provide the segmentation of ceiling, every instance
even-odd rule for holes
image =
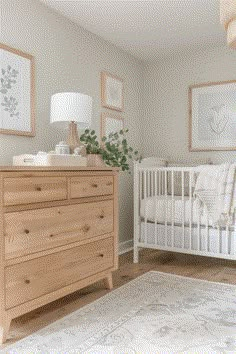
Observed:
[[[141,60],[146,61],[153,61],[163,57],[175,54],[182,51],[191,50],[199,50],[215,46],[225,45],[225,33],[220,24],[219,15],[219,0],[168,0],[138,1],[134,0],[92,1],[40,0],[87,30],[97,35],[121,48]]]

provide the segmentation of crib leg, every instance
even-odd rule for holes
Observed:
[[[133,256],[133,263],[138,263],[139,261],[139,247],[135,246],[134,245]]]

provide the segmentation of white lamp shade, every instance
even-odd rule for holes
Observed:
[[[61,93],[54,94],[51,98],[51,106],[50,123],[59,123],[59,125],[65,126],[65,123],[73,121],[77,123],[80,129],[84,129],[91,126],[91,122],[92,112],[92,98],[89,96],[84,94],[72,92],[65,92]]]

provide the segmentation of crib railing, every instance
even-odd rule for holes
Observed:
[[[234,253],[235,245],[234,238],[236,233],[232,233],[232,237],[228,226],[223,229],[219,227],[212,231],[212,226],[209,221],[209,216],[207,212],[202,215],[201,211],[196,209],[196,202],[193,193],[198,171],[191,167],[141,167],[137,164],[135,165],[134,186],[134,262],[138,262],[138,254],[139,248],[154,248],[179,252],[204,255],[223,258],[236,259]],[[154,201],[154,216],[151,221],[147,209],[148,201],[151,197]],[[176,201],[177,197],[181,207],[181,220],[176,219],[177,206]],[[158,219],[160,204],[164,209],[162,212],[163,220]],[[144,206],[143,216],[140,214],[141,202]],[[164,241],[160,244],[160,233],[164,234]],[[210,242],[215,243],[213,253],[210,247]],[[150,229],[154,236],[150,242],[149,237]],[[178,244],[176,245],[175,233],[178,232]],[[162,204],[158,203],[162,199]]]

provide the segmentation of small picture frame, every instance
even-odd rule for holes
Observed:
[[[35,136],[35,76],[34,57],[17,49],[12,48],[4,44],[0,44],[0,133],[12,135]]]
[[[114,110],[122,112],[124,108],[124,87],[123,80],[120,78],[112,74],[106,72],[102,72],[101,75],[101,95],[102,107],[108,108]]]
[[[189,149],[191,152],[206,151],[223,151],[236,150],[236,105],[235,101],[236,93],[236,81],[226,81],[224,82],[217,82],[194,85],[189,87]]]
[[[112,113],[106,112],[105,112],[101,114],[101,138],[105,136],[108,137],[110,133],[114,133],[118,132],[123,129],[124,129],[124,119],[120,116]]]

